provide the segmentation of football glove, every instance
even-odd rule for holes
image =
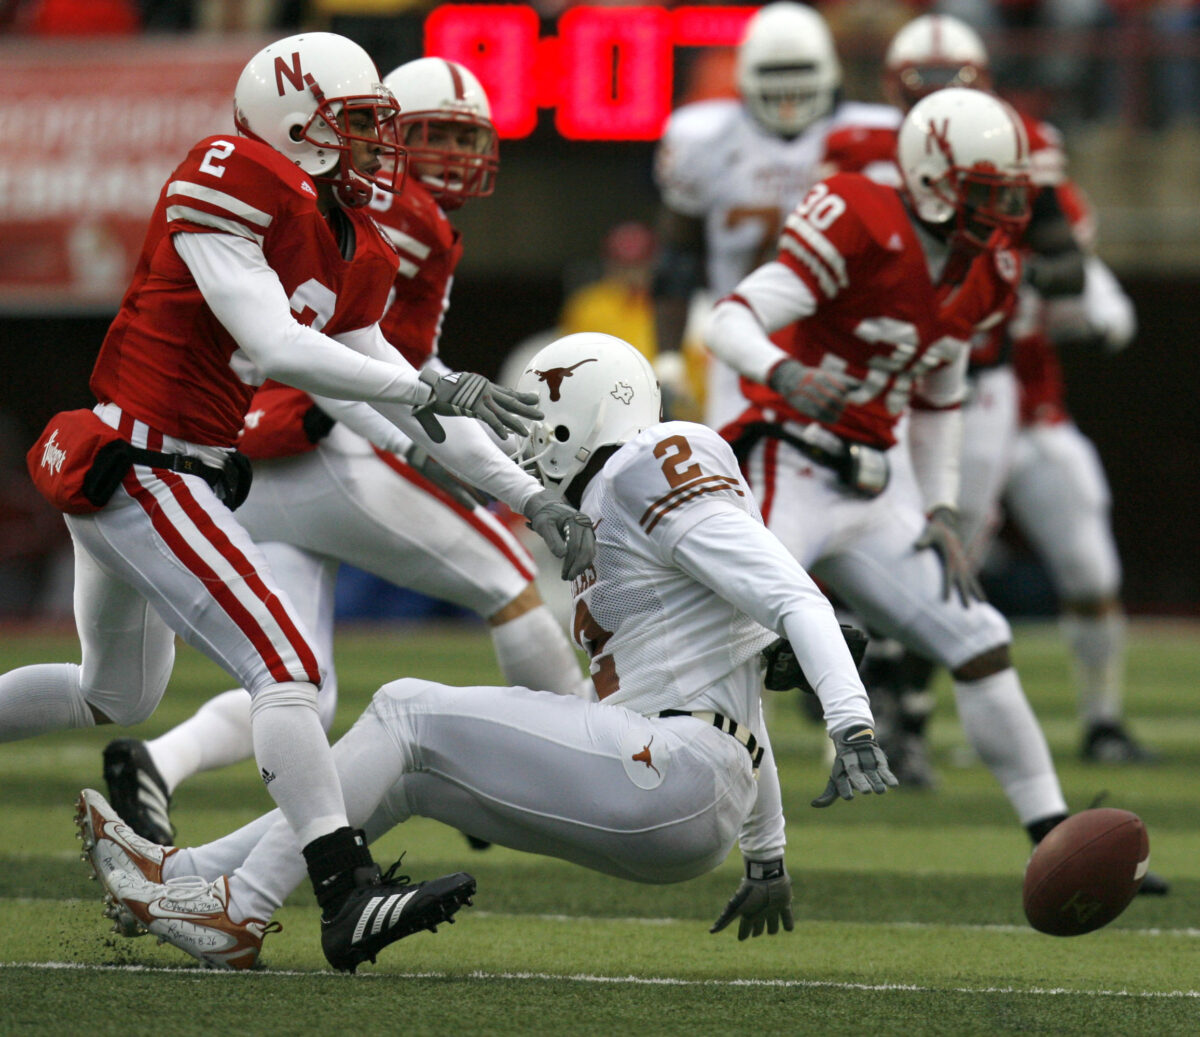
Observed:
[[[458,479],[419,445],[414,443],[405,451],[404,461],[466,509],[472,510],[477,506],[486,506],[489,502],[486,495]]]
[[[745,876],[723,911],[710,929],[710,933],[716,933],[726,928],[735,917],[739,919],[738,941],[743,941],[751,936],[758,937],[765,931],[774,936],[781,926],[787,931],[794,930],[791,883],[782,858],[767,861],[746,861]]]
[[[541,537],[555,556],[564,560],[560,576],[565,580],[571,580],[583,573],[593,562],[596,546],[594,529],[591,518],[544,490],[530,498],[524,509],[527,525]]]
[[[427,366],[419,373],[419,379],[431,387],[430,400],[413,408],[413,414],[431,440],[437,444],[445,441],[445,432],[436,416],[464,416],[476,418],[493,430],[500,439],[506,439],[511,431],[523,436],[529,431],[521,419],[539,419],[544,415],[536,406],[537,394],[523,393],[493,383],[481,375],[468,372],[452,372],[444,376]]]
[[[780,638],[763,650],[762,657],[765,665],[764,685],[767,690],[782,691],[797,689],[802,692],[815,695],[815,690],[804,673],[787,638]],[[869,641],[867,634],[855,627],[845,624],[839,625],[856,668],[860,667]]]
[[[878,744],[872,728],[860,724],[851,726],[842,732],[831,734],[835,749],[835,756],[830,777],[824,792],[810,803],[813,807],[822,808],[829,806],[839,797],[846,800],[853,799],[854,792],[884,794],[888,787],[897,787],[898,781],[890,770],[886,756]]]
[[[938,506],[931,512],[921,536],[913,545],[916,550],[933,549],[941,562],[943,572],[942,595],[943,600],[949,600],[952,592],[957,593],[964,607],[969,605],[971,600],[985,601],[984,593],[974,574],[961,541],[958,513],[948,506]]]
[[[825,369],[806,366],[795,360],[786,359],[775,365],[768,377],[768,386],[784,397],[791,406],[800,413],[824,424],[832,424],[837,421],[847,403],[846,396],[861,384],[859,380],[848,375]]]

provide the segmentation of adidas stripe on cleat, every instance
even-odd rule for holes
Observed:
[[[174,844],[174,830],[169,814],[171,799],[165,782],[153,761],[144,741],[133,738],[120,738],[110,742],[103,751],[103,774],[108,787],[108,797],[117,814],[140,836],[160,845],[170,846]]]
[[[335,969],[352,972],[364,961],[374,962],[379,951],[393,942],[422,930],[435,931],[440,922],[453,923],[453,916],[462,906],[471,904],[476,888],[476,880],[467,873],[458,873],[414,884],[403,876],[391,881],[393,868],[379,883],[356,888],[331,920],[322,920],[322,948],[328,961]]]

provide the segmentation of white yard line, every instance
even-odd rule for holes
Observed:
[[[809,980],[735,979],[710,979],[700,980],[665,977],[613,976],[524,972],[496,972],[474,970],[463,974],[439,971],[392,973],[365,973],[354,977],[359,980],[435,979],[440,980],[473,979],[653,986],[704,987],[742,987],[820,989],[871,992],[905,992],[939,994],[1003,994],[1049,996],[1095,996],[1121,998],[1171,999],[1200,999],[1200,990],[1146,991],[1097,989],[994,987],[942,987],[887,983],[875,984]],[[333,978],[341,982],[348,981],[345,976],[337,972],[263,969],[237,973],[218,972],[199,968],[172,968],[137,965],[94,965],[66,962],[0,963],[0,969],[27,968],[31,969],[179,975],[249,976],[267,980],[273,977]]]

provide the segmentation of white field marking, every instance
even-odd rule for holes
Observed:
[[[575,973],[568,975],[532,972],[497,972],[473,970],[462,974],[439,971],[355,974],[355,979],[366,980],[460,979],[531,981],[653,986],[700,987],[741,987],[823,989],[868,992],[909,992],[939,994],[1002,994],[1048,996],[1099,996],[1119,998],[1173,999],[1200,999],[1200,990],[1146,991],[1056,988],[982,987],[938,987],[896,983],[873,984],[832,981],[752,979],[715,979],[697,980],[668,977],[608,976]],[[330,971],[275,970],[265,969],[234,971],[186,967],[173,968],[138,965],[96,965],[66,962],[0,962],[0,968],[25,968],[49,970],[141,973],[146,974],[281,977],[330,977],[340,982],[353,982],[342,974]]]

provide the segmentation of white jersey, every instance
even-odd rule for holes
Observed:
[[[599,698],[648,716],[665,709],[711,710],[758,729],[760,683],[758,653],[796,620],[822,614],[838,651],[844,650],[829,603],[807,574],[767,530],[730,447],[707,426],[677,421],[651,426],[618,450],[585,490],[581,508],[596,520],[597,552],[593,568],[574,582],[574,636],[591,658],[591,672]],[[820,693],[830,729],[871,718],[855,670],[820,658],[809,664],[806,655],[829,648],[814,644],[810,626],[806,637],[790,637]]]
[[[655,175],[664,204],[671,210],[706,221],[707,285],[717,298],[729,293],[748,272],[772,258],[785,218],[823,174],[820,166],[827,134],[845,124],[872,126],[895,112],[886,106],[845,101],[794,138],[787,139],[771,134],[758,125],[739,100],[723,99],[702,101],[683,106],[670,116],[656,156]]]

